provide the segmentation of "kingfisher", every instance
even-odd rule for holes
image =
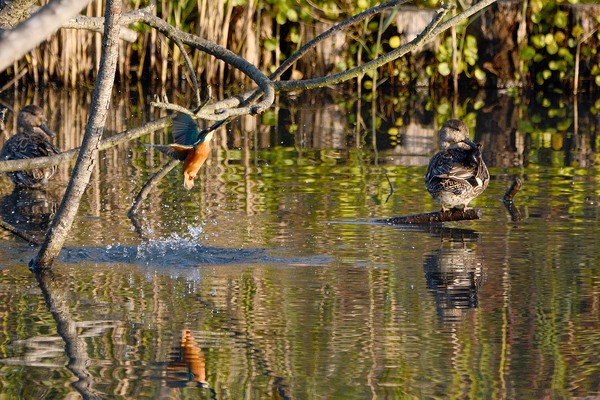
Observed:
[[[148,145],[156,148],[163,153],[178,160],[184,161],[183,170],[184,180],[183,184],[185,189],[190,190],[194,185],[194,180],[199,170],[205,162],[210,152],[210,142],[213,136],[214,130],[200,130],[198,125],[192,117],[184,113],[178,112],[174,118],[172,128],[174,143],[166,145]]]
[[[60,153],[59,149],[51,142],[55,135],[48,127],[46,118],[43,109],[36,105],[27,105],[20,110],[17,119],[17,132],[5,142],[0,152],[0,160],[12,160],[29,159],[54,155]],[[47,185],[49,179],[56,173],[57,165],[35,169],[31,170],[8,172],[7,174],[16,187],[22,187],[39,188]]]
[[[453,208],[465,209],[470,201],[477,197],[487,188],[490,178],[488,170],[482,158],[482,145],[474,143],[469,137],[469,131],[465,123],[457,119],[450,119],[444,123],[439,132],[439,143],[441,150],[431,158],[425,177],[425,184],[434,201],[441,204],[443,212]]]

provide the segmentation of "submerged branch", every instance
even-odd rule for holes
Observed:
[[[522,184],[521,180],[517,177],[515,177],[512,184],[511,185],[505,193],[502,200],[505,203],[512,202],[514,197],[519,191],[521,188]]]
[[[140,190],[133,202],[131,207],[127,214],[134,226],[138,234],[142,239],[143,232],[139,223],[137,216],[140,207],[142,203],[151,191],[161,179],[165,176],[176,166],[181,162],[176,159],[172,159],[161,167],[144,185]]]
[[[32,236],[27,233],[0,219],[0,228],[1,228],[17,236],[35,246],[40,246],[41,242]]]
[[[512,184],[507,190],[503,197],[502,201],[510,216],[512,221],[514,222],[522,220],[522,216],[519,210],[513,202],[514,196],[518,193],[522,186],[522,181],[517,177],[515,177]]]
[[[480,219],[482,216],[482,211],[478,208],[470,208],[465,210],[457,209],[452,209],[445,211],[436,211],[427,213],[408,215],[376,220],[375,222],[391,225],[420,224],[455,221]]]

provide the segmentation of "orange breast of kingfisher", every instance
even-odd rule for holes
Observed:
[[[195,178],[197,173],[202,166],[205,162],[210,152],[210,147],[208,142],[204,142],[197,146],[195,150],[190,150],[184,162],[183,170],[184,176],[184,186],[186,189],[190,189],[193,187]]]

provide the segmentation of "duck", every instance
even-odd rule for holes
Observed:
[[[483,145],[474,143],[469,137],[469,129],[463,121],[456,119],[449,119],[444,123],[439,132],[439,145],[441,150],[431,158],[425,177],[425,185],[433,200],[441,205],[443,213],[452,209],[467,209],[470,202],[485,191],[489,183],[490,174],[482,158]]]
[[[13,160],[30,159],[58,154],[61,151],[51,142],[55,135],[48,127],[46,118],[43,109],[36,105],[27,105],[20,110],[17,119],[17,132],[5,142],[0,152],[0,160]],[[40,188],[48,185],[49,179],[53,177],[57,169],[56,165],[52,166],[30,170],[8,172],[7,174],[16,187],[21,187]]]
[[[183,169],[183,185],[185,189],[189,190],[193,188],[195,179],[199,170],[204,164],[210,153],[210,144],[214,131],[205,129],[200,130],[198,125],[190,115],[180,112],[179,111],[173,119],[172,134],[173,132],[174,143],[163,145],[146,144],[173,158],[184,162]]]

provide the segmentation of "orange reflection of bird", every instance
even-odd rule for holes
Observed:
[[[163,153],[176,159],[184,161],[183,169],[184,181],[184,187],[189,190],[194,186],[194,180],[199,170],[205,162],[210,152],[210,142],[214,133],[205,130],[200,131],[198,126],[192,117],[186,114],[179,112],[173,120],[173,126],[172,130],[175,143],[167,145],[148,145],[156,148]]]
[[[206,382],[206,370],[205,357],[203,352],[197,345],[190,329],[185,329],[182,333],[181,343],[182,361],[188,365],[190,371],[194,376],[193,380],[202,383]]]

